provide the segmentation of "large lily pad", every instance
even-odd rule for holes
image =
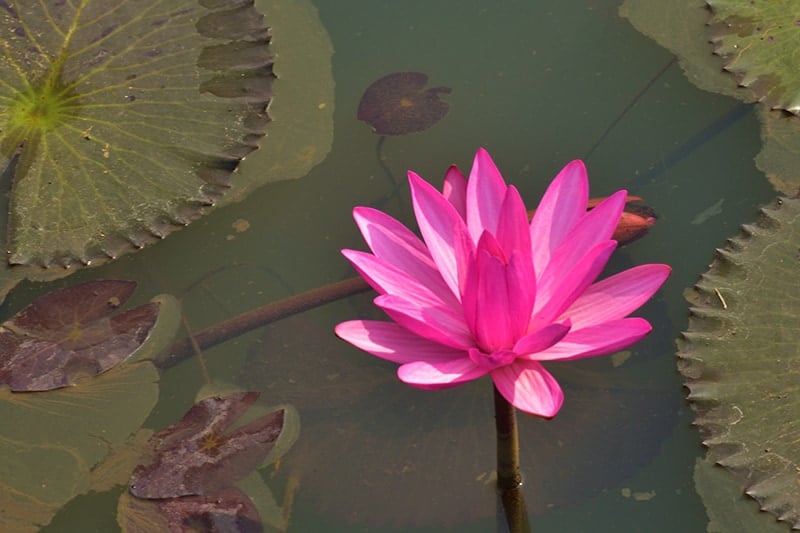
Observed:
[[[800,62],[797,57],[800,46],[800,13],[795,0],[707,0],[713,11],[711,38],[715,45],[715,52],[723,58],[726,70],[734,73],[742,86],[750,87],[758,98],[771,107],[783,109],[795,114],[800,114]]]
[[[671,0],[667,2],[660,0],[625,0],[620,9],[620,15],[628,19],[635,28],[675,54],[688,79],[697,86],[705,90],[734,96],[749,102],[758,99],[750,90],[739,87],[733,77],[722,70],[722,60],[713,54],[713,47],[708,41],[708,21],[711,16],[705,0]]]
[[[103,373],[132,355],[144,342],[156,322],[160,306],[156,301],[114,315],[130,296],[136,287],[136,282],[125,280],[96,280],[75,285],[49,293],[41,297],[0,326],[0,382],[9,386],[12,391],[43,391],[73,385],[81,379]]]
[[[8,229],[8,261],[12,264],[67,265],[111,258],[160,238],[193,220],[228,189],[230,174],[243,156],[255,149],[267,123],[266,107],[271,96],[272,58],[267,47],[270,36],[262,17],[249,2],[199,2],[195,0],[162,0],[106,2],[101,0],[81,0],[74,2],[3,2],[0,6],[0,23],[5,35],[0,56],[0,116],[3,131],[0,147],[0,168],[8,165],[15,154],[20,154],[14,171]]]
[[[726,248],[719,251],[709,271],[703,275],[689,297],[693,304],[689,328],[679,343],[680,370],[687,379],[690,400],[697,413],[696,423],[701,429],[711,458],[731,471],[749,494],[766,510],[795,527],[800,527],[800,418],[798,414],[798,362],[800,358],[800,231],[800,199],[783,198],[773,207],[764,208],[756,225],[744,226],[741,235],[731,240]]]

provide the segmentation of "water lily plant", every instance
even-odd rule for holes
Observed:
[[[343,254],[378,294],[374,302],[392,321],[357,320],[340,323],[335,330],[338,337],[375,356],[400,364],[397,373],[402,382],[423,389],[443,389],[489,375],[495,385],[496,400],[506,401],[526,413],[548,418],[556,415],[564,400],[562,389],[542,363],[579,359],[609,354],[628,347],[645,336],[652,328],[644,318],[628,317],[654,294],[670,274],[668,265],[647,263],[596,282],[618,243],[612,238],[626,202],[626,191],[618,191],[588,211],[588,172],[581,161],[572,161],[553,179],[529,223],[525,206],[515,186],[507,185],[487,151],[478,149],[468,180],[455,165],[447,171],[441,193],[411,170],[408,175],[415,215],[422,239],[390,215],[368,207],[354,208],[354,217],[372,253],[343,249]]]

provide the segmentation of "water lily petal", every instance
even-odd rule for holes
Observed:
[[[471,262],[462,297],[462,304],[466,323],[482,351],[490,353],[500,350],[509,350],[517,339],[526,332],[533,303],[533,292],[535,285],[528,258],[514,252],[510,262],[506,263],[498,242],[490,233],[484,232]]]
[[[531,258],[531,242],[527,212],[517,189],[513,186],[508,186],[501,208],[502,215],[499,220],[496,235],[498,241],[505,253],[506,257],[510,257],[514,250],[526,258]],[[529,269],[533,272],[532,262]]]
[[[374,299],[375,304],[386,312],[389,317],[396,321],[399,325],[424,338],[455,348],[466,350],[473,346],[474,342],[461,314],[457,314],[445,307],[435,306],[429,306],[421,307],[400,297],[389,295],[382,295]]]
[[[363,320],[356,320],[340,323],[334,328],[337,336],[364,351],[383,359],[402,364],[418,361],[447,361],[466,357],[466,353],[462,350],[458,350],[421,338],[398,325],[390,322]]]
[[[624,349],[640,340],[652,330],[651,325],[646,320],[636,317],[615,320],[578,330],[573,329],[558,343],[543,351],[525,356],[519,358],[541,361],[554,360],[565,361],[609,354]]]
[[[445,175],[442,192],[443,197],[451,203],[462,218],[466,221],[466,197],[467,179],[457,166],[453,165],[448,168]]]
[[[450,305],[457,305],[457,300],[443,280],[425,244],[412,232],[405,226],[395,219],[376,209],[365,207],[356,207],[353,212],[354,218],[366,242],[376,257],[380,259],[382,263],[391,265],[406,273]]]
[[[420,361],[407,363],[399,367],[397,373],[399,379],[408,384],[422,389],[439,389],[446,388],[479,378],[488,373],[488,369],[483,368],[473,362],[467,357],[445,361]]]
[[[588,288],[562,315],[569,318],[572,322],[574,330],[613,320],[623,318],[643,305],[662,286],[672,270],[668,265],[660,264],[647,264],[634,267],[595,283]]]
[[[402,297],[420,306],[432,305],[439,306],[447,304],[427,287],[395,266],[385,263],[378,258],[371,254],[355,250],[344,249],[342,253],[365,280],[380,294],[391,294]]]
[[[552,253],[548,270],[555,261],[559,264],[553,269],[570,270],[575,263],[581,259],[585,251],[604,241],[611,239],[620,219],[621,214],[625,204],[626,192],[622,189],[604,200],[596,207],[585,214],[565,237],[561,245]]]
[[[547,271],[551,274],[545,276],[537,283],[537,297],[531,322],[529,327],[531,331],[550,323],[560,316],[600,274],[617,245],[616,241],[610,240],[599,244],[587,252],[584,256],[570,271],[562,272],[548,267]],[[554,258],[553,266],[558,266],[558,258]]]
[[[517,354],[533,354],[549,348],[560,341],[567,335],[571,328],[571,324],[568,319],[562,323],[554,323],[539,329],[519,339],[513,347],[513,351]]]
[[[415,214],[420,231],[431,255],[442,277],[455,296],[460,296],[459,276],[463,278],[469,256],[469,251],[473,246],[464,221],[453,206],[434,188],[413,172],[408,173]]]
[[[503,397],[518,409],[531,414],[547,418],[555,417],[563,402],[563,392],[554,377],[537,362],[518,359],[513,363],[507,366],[496,369],[491,372],[492,379],[496,387]]]
[[[479,148],[473,160],[473,164],[467,184],[466,197],[466,219],[472,241],[477,243],[481,235],[485,230],[495,235],[507,187],[500,173],[488,152],[484,148]]]
[[[576,160],[566,165],[551,183],[547,189],[531,221],[529,228],[533,250],[533,256],[534,270],[541,273],[550,260],[552,254],[575,225],[586,213],[589,188],[586,170],[582,161]]]

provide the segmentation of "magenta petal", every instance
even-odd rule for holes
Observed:
[[[421,283],[393,265],[388,265],[373,255],[365,252],[344,249],[342,253],[367,282],[381,294],[391,294],[402,297],[420,306],[431,305],[441,306],[446,304],[434,293]]]
[[[453,165],[448,168],[445,175],[442,192],[443,197],[451,203],[462,218],[466,221],[466,197],[467,179],[457,166]]]
[[[417,281],[439,297],[443,301],[451,305],[457,305],[457,300],[444,282],[424,243],[413,233],[397,220],[375,209],[364,207],[356,207],[353,212],[355,220],[366,242],[377,258],[383,263],[395,267]]]
[[[506,256],[510,257],[513,250],[526,258],[530,263],[531,251],[531,240],[527,212],[517,189],[512,186],[508,186],[501,208],[502,215],[498,222],[496,237]],[[531,273],[534,266],[531,262]]]
[[[556,360],[565,361],[610,354],[626,348],[639,341],[650,332],[652,328],[646,320],[637,317],[615,320],[578,330],[572,330],[558,343],[543,351],[527,356],[519,356],[527,359],[541,361]]]
[[[549,348],[563,339],[570,330],[571,326],[569,320],[562,323],[554,323],[539,329],[519,339],[513,347],[513,351],[517,354],[533,354]]]
[[[460,296],[459,273],[465,271],[468,258],[467,252],[472,246],[465,223],[454,207],[434,188],[413,172],[408,172],[409,182],[415,214],[420,231],[431,255],[442,277],[454,295]]]
[[[477,243],[481,235],[485,230],[495,235],[507,186],[491,157],[485,149],[479,148],[474,158],[473,164],[467,184],[466,201],[467,226],[472,240]]]
[[[422,337],[451,347],[466,350],[474,344],[472,337],[465,323],[462,315],[458,314],[447,308],[432,306],[419,307],[401,298],[390,295],[382,295],[375,298],[375,304],[386,312],[388,316],[401,326]]]
[[[554,179],[549,186],[536,210],[530,225],[530,232],[533,249],[533,256],[534,268],[537,273],[542,272],[549,261],[552,254],[562,242],[565,237],[586,213],[589,191],[587,174],[583,161],[575,160],[566,165]]]
[[[507,366],[496,369],[491,372],[491,376],[497,389],[506,400],[520,410],[541,417],[550,418],[556,415],[563,402],[563,392],[554,377],[535,361],[527,361],[518,359],[513,363]]]
[[[335,327],[336,335],[358,348],[380,358],[403,364],[416,361],[446,361],[466,357],[466,353],[462,350],[453,349],[424,339],[391,322],[354,320],[341,323]]]
[[[521,258],[516,252],[512,255],[511,262],[506,263],[498,243],[490,233],[486,232],[481,237],[465,283],[462,304],[466,323],[481,350],[486,353],[510,349],[515,341],[526,332],[533,303],[533,293],[535,285],[529,263],[526,258]]]
[[[571,270],[563,272],[558,269],[559,264],[557,257],[548,268],[544,277],[540,279],[537,285],[537,299],[535,303],[534,313],[529,329],[532,330],[552,322],[562,314],[594,281],[604,268],[616,246],[616,241],[610,240],[599,244],[590,250],[585,255]]]
[[[477,365],[465,356],[465,357],[448,361],[421,361],[407,363],[398,368],[397,374],[400,380],[415,387],[427,389],[438,389],[450,387],[479,378],[488,373],[488,370]]]
[[[658,264],[647,264],[634,267],[600,281],[590,286],[562,315],[572,321],[574,329],[579,329],[601,323],[625,317],[645,303],[661,286],[670,274],[671,269],[668,265]]]
[[[618,191],[587,213],[565,237],[562,243],[553,253],[547,268],[551,268],[551,263],[558,262],[556,269],[562,271],[570,270],[582,257],[585,252],[600,243],[609,240],[612,236],[619,222],[621,214],[625,204],[626,191]]]

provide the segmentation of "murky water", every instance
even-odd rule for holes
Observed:
[[[673,340],[686,325],[687,308],[682,295],[712,259],[713,252],[775,194],[751,161],[760,147],[757,119],[736,101],[697,90],[686,80],[671,55],[641,35],[617,15],[617,1],[552,2],[455,0],[315,1],[333,42],[336,86],[334,147],[326,160],[301,180],[265,186],[240,204],[226,207],[153,247],[67,280],[120,276],[139,280],[141,300],[164,291],[183,297],[188,323],[196,330],[261,304],[354,275],[338,252],[343,247],[364,248],[349,212],[354,205],[376,205],[407,221],[411,213],[405,186],[385,201],[391,178],[402,182],[405,170],[411,168],[438,185],[447,166],[454,162],[467,169],[478,145],[489,149],[507,180],[517,186],[528,204],[534,204],[551,177],[569,160],[581,157],[587,161],[594,197],[623,188],[646,199],[660,217],[650,235],[616,253],[608,272],[647,262],[669,262],[675,271],[660,295],[640,312],[654,324],[653,334],[623,359],[606,358],[554,368],[567,390],[564,410],[553,422],[521,418],[526,502],[535,531],[705,531],[706,517],[692,482],[694,462],[702,450],[675,366]],[[496,523],[496,501],[491,485],[493,443],[490,382],[483,381],[446,392],[423,392],[400,385],[394,377],[394,365],[378,361],[333,338],[332,327],[342,320],[376,315],[367,294],[329,305],[237,338],[204,353],[210,377],[262,390],[271,403],[292,402],[303,420],[301,438],[276,471],[263,474],[278,499],[296,483],[288,531],[493,531]],[[355,117],[360,95],[371,82],[395,70],[427,72],[432,86],[451,86],[449,115],[426,132],[387,139],[377,151],[379,138]],[[162,375],[160,402],[147,425],[158,428],[176,421],[186,410],[204,379],[196,362],[188,361]],[[66,507],[47,531],[112,531],[117,493],[85,496]],[[28,301],[38,287],[23,287],[9,297],[9,310]]]

